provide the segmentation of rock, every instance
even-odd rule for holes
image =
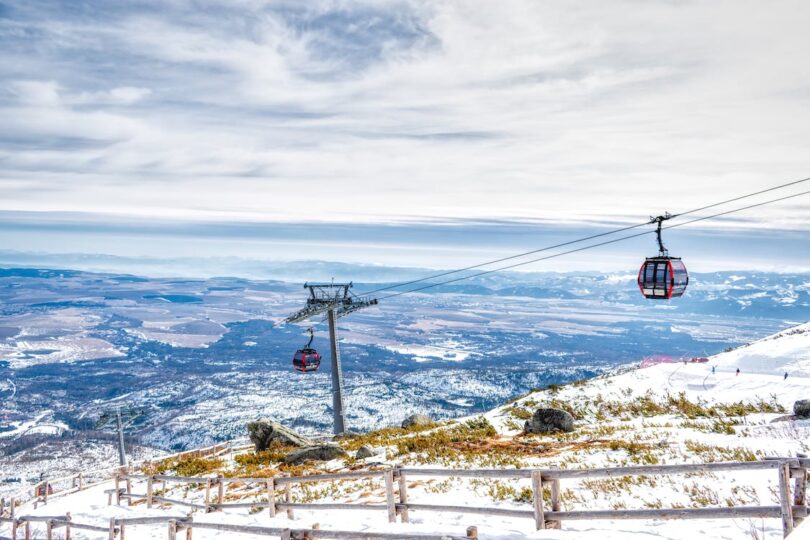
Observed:
[[[254,445],[256,452],[268,449],[274,442],[285,445],[291,445],[301,447],[308,447],[317,444],[312,440],[303,436],[277,422],[270,420],[258,420],[247,424],[250,440]]]
[[[307,460],[322,461],[328,461],[347,456],[347,453],[339,446],[331,444],[310,446],[296,450],[290,453],[284,458],[284,462],[288,464],[300,464]]]
[[[573,416],[564,410],[553,408],[541,408],[536,410],[531,418],[525,422],[524,431],[527,433],[547,433],[557,431],[570,432],[574,431],[574,420]]]
[[[357,451],[355,455],[356,459],[364,459],[379,455],[383,453],[382,449],[375,448],[369,445],[362,445]]]
[[[794,402],[793,409],[794,413],[797,418],[810,418],[810,399],[803,400],[799,400]]]
[[[424,426],[431,425],[435,422],[428,416],[423,414],[414,414],[404,419],[401,425],[402,428],[408,428],[414,426]]]

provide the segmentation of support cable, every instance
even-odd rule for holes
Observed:
[[[361,293],[363,295],[370,295],[375,293],[407,286],[491,265],[571,245],[631,230],[648,225],[655,221],[653,220],[644,222],[565,242],[525,252],[453,270],[442,272],[422,278],[382,287]],[[692,214],[712,208],[788,187],[810,181],[810,177],[805,178],[782,184],[722,201],[686,211],[670,216],[673,218]],[[472,277],[482,274],[473,274]]]
[[[441,282],[433,283],[420,287],[383,296],[378,299],[383,300],[428,289],[494,273],[534,263],[599,247],[635,238],[657,232],[653,230],[629,235],[550,255],[504,266]],[[794,194],[710,215],[667,226],[661,229],[671,229],[707,220],[782,201],[810,194],[810,190]]]

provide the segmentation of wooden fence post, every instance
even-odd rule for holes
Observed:
[[[392,523],[396,522],[396,505],[394,495],[394,486],[393,477],[394,473],[393,469],[389,469],[384,472],[384,477],[388,515],[388,521]]]
[[[127,506],[132,506],[133,503],[132,500],[131,480],[129,476],[127,476],[125,481],[127,497]]]
[[[72,519],[71,513],[67,512],[65,516],[66,523],[65,528],[65,540],[71,540],[71,525],[70,523]]]
[[[467,528],[466,533],[468,539],[473,540],[477,540],[478,538],[478,531],[476,526],[471,526]]]
[[[147,508],[151,509],[153,505],[154,480],[152,475],[147,478]]]
[[[266,485],[268,501],[268,513],[270,518],[274,518],[276,516],[275,499],[275,482],[273,478],[267,479]]]
[[[222,474],[218,474],[217,495],[217,503],[221,505],[224,503],[225,485],[224,478]],[[219,510],[222,511],[222,507],[219,507]]]
[[[78,475],[78,490],[81,491],[84,489],[84,476],[82,472],[81,471]]]
[[[545,529],[545,522],[543,504],[543,493],[541,471],[537,470],[533,470],[531,475],[533,498],[533,504],[535,523],[537,530]]]
[[[280,536],[281,540],[290,540],[291,538],[291,530],[288,528],[282,530],[282,532]]]
[[[407,484],[405,474],[401,471],[401,466],[397,466],[398,473],[398,477],[399,499],[401,504],[404,505],[400,511],[401,522],[408,523],[409,519],[407,504],[408,504],[407,491]]]
[[[551,487],[551,508],[552,512],[559,512],[561,509],[561,497],[560,480],[556,478],[550,481]],[[561,529],[561,520],[553,520],[549,522],[550,528]]]
[[[122,521],[118,524],[118,528],[119,538],[121,540],[125,540],[125,528],[126,522]]]
[[[169,520],[168,523],[168,540],[176,540],[177,536],[177,524],[175,520]]]
[[[31,522],[25,521],[24,534],[24,536],[25,540],[31,540],[30,523]]]
[[[793,530],[793,522],[792,507],[793,499],[790,492],[790,464],[787,462],[781,462],[777,470],[779,474],[779,490],[781,510],[781,514],[783,529],[783,537],[787,537]]]
[[[114,484],[116,501],[116,505],[120,505],[120,472],[116,472],[114,480]]]
[[[806,468],[793,469],[793,474],[795,478],[793,498],[793,504],[796,506],[805,506],[806,504],[807,481],[808,471]],[[804,519],[804,517],[798,516],[794,516],[794,527],[799,525]]]
[[[285,502],[292,503],[292,498],[291,483],[285,483]],[[294,519],[294,513],[292,508],[287,508],[287,515],[288,519]]]
[[[46,540],[53,540],[52,532],[53,530],[53,520],[49,520],[47,521],[46,522]]]
[[[211,485],[212,483],[210,477],[206,482],[205,494],[204,505],[205,505],[204,512],[209,513],[211,512],[210,503],[210,499]]]
[[[108,540],[115,540],[116,534],[116,520],[115,518],[111,518],[109,523],[108,536]]]

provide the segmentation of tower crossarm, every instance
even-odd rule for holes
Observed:
[[[376,298],[360,299],[355,298],[351,303],[344,303],[339,306],[336,311],[336,316],[339,318],[364,308],[379,304]]]
[[[290,315],[285,319],[284,323],[295,323],[300,322],[326,312],[335,307],[335,303],[325,303],[309,304],[309,301],[306,307]]]

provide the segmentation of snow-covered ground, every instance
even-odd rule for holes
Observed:
[[[810,421],[789,417],[795,400],[810,399],[810,324],[806,324],[712,358],[708,363],[680,363],[660,364],[530,394],[483,415],[498,433],[481,436],[481,440],[430,439],[444,430],[463,436],[486,431],[460,420],[430,431],[414,432],[391,431],[367,436],[368,441],[387,448],[387,456],[370,458],[364,464],[376,463],[439,467],[555,467],[566,468],[748,460],[810,452]],[[463,535],[467,526],[476,525],[482,538],[498,539],[517,538],[583,539],[781,539],[782,529],[779,519],[736,519],[676,521],[565,521],[562,530],[535,531],[533,520],[444,512],[410,511],[411,524],[388,524],[384,510],[298,511],[292,523],[282,513],[272,520],[264,510],[256,513],[243,509],[207,514],[195,512],[194,521],[220,521],[256,525],[307,528],[318,522],[323,529]],[[775,470],[762,471],[561,481],[563,510],[766,505],[777,505]],[[526,480],[431,479],[414,477],[409,482],[409,500],[414,503],[484,506],[529,510]],[[130,507],[106,506],[106,485],[54,500],[34,511],[29,505],[18,510],[18,514],[56,515],[71,511],[74,521],[103,525],[112,517],[184,514],[179,507],[147,510],[142,502]],[[331,500],[380,504],[385,500],[381,482],[364,480],[295,488],[295,502],[325,502]],[[578,421],[575,433],[538,436],[521,435],[523,421],[538,406],[554,406],[571,410]],[[260,501],[262,492],[250,492],[246,485],[229,488],[229,500]],[[167,496],[201,501],[203,492],[183,485],[172,490]],[[135,538],[165,538],[165,526],[139,526]],[[320,470],[341,470],[351,464],[338,460],[322,465]],[[194,530],[195,539],[221,538],[221,533]],[[75,532],[74,538],[102,538],[106,535]],[[222,468],[236,470],[240,465],[227,459]],[[132,492],[145,493],[145,486],[136,483]]]

